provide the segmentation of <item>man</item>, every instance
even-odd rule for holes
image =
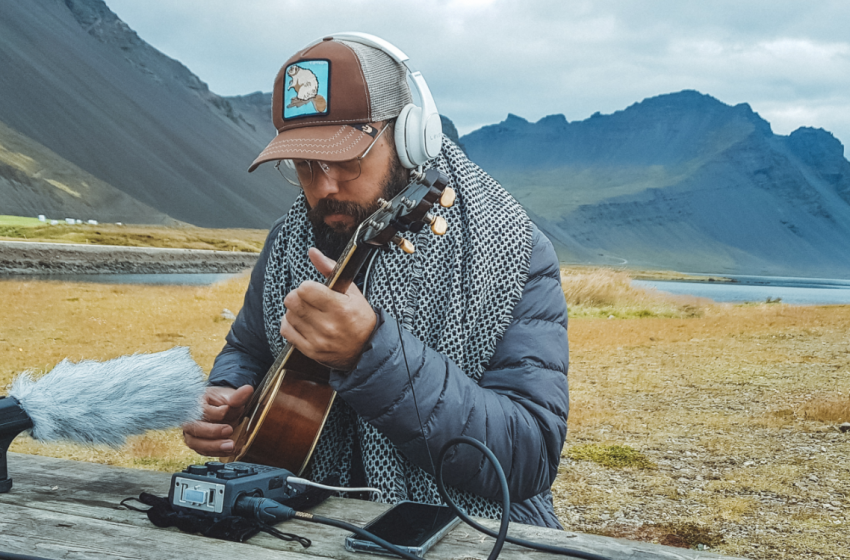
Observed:
[[[345,294],[334,293],[322,284],[357,225],[377,208],[379,198],[390,199],[410,182],[398,153],[401,122],[392,122],[412,100],[404,68],[381,50],[348,40],[328,39],[295,54],[279,72],[273,95],[273,118],[279,133],[250,168],[271,160],[303,191],[287,215],[274,224],[252,276],[244,304],[211,371],[203,421],[185,426],[186,444],[203,455],[226,455],[233,450],[230,425],[287,340],[307,356],[334,369],[329,383],[338,394],[310,464],[308,475],[318,481],[336,472],[345,486],[371,486],[381,489],[379,500],[392,503],[402,500],[439,503],[432,464],[447,440],[465,434],[484,442],[500,458],[511,493],[511,520],[558,528],[550,490],[558,469],[568,413],[567,371],[568,353],[566,304],[560,285],[558,261],[550,242],[533,226],[518,203],[445,137],[439,154],[424,165],[445,171],[458,195],[455,206],[434,210],[449,222],[446,235],[408,234],[417,249],[411,256],[395,248],[380,252]],[[447,456],[444,473],[454,499],[473,516],[501,517],[499,482],[493,469],[476,450],[459,446]]]

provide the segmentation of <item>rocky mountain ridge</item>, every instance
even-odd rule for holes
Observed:
[[[102,0],[34,0],[24,3],[0,0],[0,110],[0,123],[83,172],[78,177],[67,177],[66,185],[83,194],[84,175],[98,178],[105,188],[87,194],[86,204],[94,208],[106,206],[105,191],[115,190],[153,212],[139,212],[133,221],[152,224],[173,219],[202,226],[264,228],[286,211],[297,192],[286,188],[274,171],[262,168],[250,175],[246,168],[271,138],[267,131],[259,132],[234,110],[229,101],[215,94],[183,65],[157,51],[138,37]],[[49,183],[30,181],[26,184],[8,174],[0,176],[0,214],[32,213],[32,209],[58,193]],[[0,162],[23,157],[33,159],[34,154],[0,155]]]
[[[501,181],[524,205],[557,245],[563,260],[573,262],[663,267],[695,272],[844,277],[850,270],[850,163],[844,158],[842,144],[826,130],[803,127],[786,136],[773,134],[769,124],[746,104],[730,106],[694,90],[652,97],[610,115],[595,114],[584,121],[569,122],[561,115],[550,115],[533,124],[515,115],[461,137],[471,158]]]
[[[595,114],[585,120],[570,122],[562,115],[550,115],[533,124],[511,113],[503,122],[481,128],[459,139],[451,121],[443,117],[444,131],[464,147],[471,159],[493,174],[524,204],[533,218],[554,241],[563,261],[628,265],[698,272],[845,277],[850,269],[850,167],[840,142],[825,130],[803,127],[786,136],[774,134],[769,123],[745,104],[731,106],[697,91],[685,91],[652,97],[609,115]],[[0,0],[0,214],[87,213],[82,217],[141,223],[185,222],[203,226],[264,228],[287,210],[296,193],[284,185],[271,168],[263,167],[249,176],[244,170],[275,133],[269,118],[270,92],[228,97],[218,96],[185,66],[148,45],[100,0]]]

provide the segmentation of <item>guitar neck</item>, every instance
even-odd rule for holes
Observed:
[[[325,285],[334,291],[340,293],[344,293],[348,288],[369,258],[379,247],[363,243],[359,245],[355,243],[356,235],[348,244],[336,264],[332,272],[325,281]]]
[[[299,473],[306,467],[334,401],[335,393],[329,383],[331,368],[307,357],[287,342],[247,404],[234,432],[234,457],[282,467]],[[390,200],[377,199],[378,208],[369,218],[361,222],[324,285],[338,293],[346,292],[366,262],[370,260],[379,248],[397,245],[408,254],[416,250],[411,242],[399,234],[406,232],[418,233],[428,224],[438,236],[446,232],[446,221],[429,211],[438,201],[442,207],[450,207],[454,199],[454,192],[447,187],[450,178],[438,170],[431,169],[411,175],[415,180]]]
[[[329,368],[307,357],[295,348],[291,343],[287,343],[263,378],[252,399],[249,408],[255,405],[274,382],[281,370],[285,368],[290,368],[311,374],[326,382],[329,374]],[[341,293],[345,292],[354,280],[363,266],[378,247],[367,244],[357,245],[353,238],[347,246],[332,272],[326,280],[325,285],[334,291]]]

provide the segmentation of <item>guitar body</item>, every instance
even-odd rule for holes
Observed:
[[[233,455],[221,458],[222,462],[244,461],[282,468],[299,475],[306,469],[333,404],[336,394],[329,384],[330,368],[306,357],[288,342],[245,406],[242,417],[235,423],[231,438],[235,443]],[[411,184],[391,202],[384,201],[381,209],[359,226],[326,283],[329,288],[344,294],[364,264],[377,249],[392,242],[411,253],[411,243],[397,235],[399,231],[419,231],[427,221],[438,234],[445,231],[445,223],[427,212],[437,202],[450,206],[442,200],[448,196],[454,201],[454,192],[446,188],[448,177],[436,170],[428,170],[418,178],[418,184]]]
[[[314,372],[307,372],[284,368],[280,373],[280,385],[267,402],[260,403],[268,412],[253,432],[254,440],[250,446],[244,446],[244,452],[238,460],[284,468],[298,475],[303,472],[319,438],[336,394],[327,381],[327,369],[318,375]]]
[[[313,452],[337,393],[328,385],[330,369],[306,357],[291,345],[287,345],[246,408],[245,414],[234,428],[235,455],[221,459],[225,462],[242,461],[267,465],[286,469],[298,475],[302,474]]]

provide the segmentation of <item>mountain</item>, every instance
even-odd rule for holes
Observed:
[[[130,215],[122,221],[141,223],[179,221],[210,227],[266,227],[287,210],[297,192],[286,187],[272,169],[262,168],[249,175],[246,169],[275,133],[260,129],[181,64],[146,44],[100,0],[0,0],[0,124],[0,214],[50,214],[57,203],[77,202],[67,208],[67,213],[99,208],[103,214],[82,216],[102,219]],[[65,191],[41,179],[41,166],[63,168]],[[33,159],[27,170],[13,163]],[[19,151],[9,151],[9,138],[14,138]],[[50,163],[41,160],[50,153]]]
[[[276,134],[276,130],[273,124],[271,115],[272,101],[272,93],[258,91],[250,94],[239,96],[224,97],[223,100],[228,103],[253,130],[269,140]]]
[[[563,261],[668,268],[687,271],[738,274],[846,277],[850,271],[850,163],[844,157],[842,144],[826,130],[803,127],[786,136],[774,134],[769,124],[746,104],[731,106],[693,90],[653,97],[610,115],[595,114],[584,121],[568,122],[563,115],[550,115],[533,124],[513,114],[499,124],[483,127],[461,138],[471,159],[490,172],[525,205],[536,222],[554,242]]]
[[[96,219],[102,222],[116,222],[160,224],[175,224],[179,223],[167,215],[140,202],[83,170],[43,146],[6,126],[0,121],[0,191],[2,198],[0,205],[0,214],[8,215],[35,216],[41,214],[54,218]]]
[[[0,183],[0,214],[82,218],[133,223],[187,223],[209,227],[265,227],[288,210],[297,192],[284,183],[271,166],[262,166],[251,175],[245,170],[276,133],[270,119],[271,93],[256,92],[245,96],[220,97],[186,67],[147,44],[100,0],[0,0]],[[445,129],[457,140],[455,125],[444,118]]]
[[[730,106],[699,92],[685,91],[650,98],[610,115],[595,114],[586,120],[569,123],[563,115],[552,115],[533,123],[512,114],[499,124],[484,127],[459,139],[451,121],[443,117],[444,131],[512,192],[554,242],[563,261],[724,273],[845,277],[850,273],[850,167],[840,142],[825,130],[803,127],[786,136],[773,134],[770,125],[746,104]],[[219,97],[185,66],[149,46],[100,0],[0,0],[0,214],[43,215],[135,223],[185,223],[215,227],[266,227],[288,209],[296,194],[266,165],[249,175],[245,169],[275,133],[269,119],[271,94],[259,92],[235,97]]]

